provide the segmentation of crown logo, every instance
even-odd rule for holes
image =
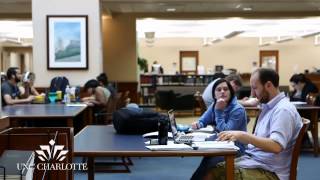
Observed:
[[[61,162],[62,161],[66,158],[66,154],[68,153],[68,150],[62,150],[64,149],[64,145],[55,145],[55,141],[51,139],[49,142],[49,145],[40,145],[40,149],[42,150],[36,150],[38,157],[41,161],[48,161],[52,159],[53,159],[57,160]]]

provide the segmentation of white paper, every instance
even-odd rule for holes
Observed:
[[[209,149],[233,149],[238,150],[240,149],[236,146],[235,146],[234,142],[230,141],[207,141],[203,142],[194,142],[192,145],[192,147],[196,147],[200,150]]]
[[[153,145],[147,146],[145,147],[153,151],[166,151],[183,150],[190,150],[194,149],[190,146],[185,144],[176,144],[171,141],[170,142],[169,140],[167,145]]]

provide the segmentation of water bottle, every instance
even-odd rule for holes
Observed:
[[[165,145],[167,144],[168,136],[168,123],[167,119],[160,118],[158,121],[158,144],[161,145]]]
[[[65,104],[70,103],[70,89],[68,84],[65,90],[64,99],[64,103],[67,103]]]

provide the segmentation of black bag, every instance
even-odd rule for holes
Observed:
[[[69,84],[69,82],[67,78],[63,76],[56,76],[58,77],[54,77],[51,81],[50,86],[50,92],[62,91],[62,98],[65,93],[65,90],[66,88]]]
[[[113,113],[113,123],[114,127],[119,134],[142,134],[155,131],[158,131],[158,123],[159,121],[163,121],[167,122],[169,121],[167,116],[156,112],[144,111],[139,112],[134,110],[131,110],[127,108],[122,108]]]

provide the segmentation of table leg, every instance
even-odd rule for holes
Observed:
[[[318,110],[314,110],[312,111],[311,112],[311,128],[313,139],[314,152],[314,156],[317,157],[318,155],[319,149],[318,151],[319,147],[318,130]]]
[[[234,160],[235,156],[233,155],[227,155],[229,156],[225,156],[226,164],[226,180],[234,180]]]
[[[92,125],[93,123],[93,116],[94,116],[93,112],[93,108],[91,107],[87,107],[87,109],[86,114],[87,112],[86,116],[87,120],[87,124],[85,125]]]
[[[94,174],[95,170],[94,163],[94,157],[88,157],[88,180],[94,180]]]
[[[72,118],[68,118],[67,121],[67,126],[69,127],[73,127],[73,119]]]

